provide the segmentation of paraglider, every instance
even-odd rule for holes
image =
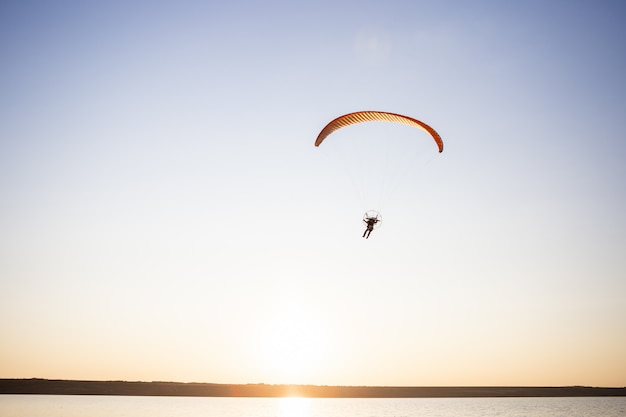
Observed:
[[[363,217],[363,221],[366,225],[366,229],[363,234],[362,238],[368,239],[370,235],[374,228],[378,227],[382,221],[382,216],[376,210],[370,210],[365,213]]]
[[[374,121],[384,121],[404,124],[410,126],[420,128],[426,131],[432,136],[438,147],[439,153],[443,152],[443,141],[437,132],[430,126],[416,119],[402,115],[393,113],[374,111],[359,111],[341,116],[333,120],[325,126],[319,134],[315,142],[316,148],[332,133],[337,130],[347,126],[359,123]]]
[[[435,143],[439,152],[443,152],[443,142],[439,134],[431,127],[427,124],[419,120],[399,114],[386,112],[374,111],[360,111],[351,113],[338,117],[327,124],[320,132],[315,141],[315,146],[319,147],[326,138],[339,129],[355,124],[367,122],[380,121],[398,123],[418,128],[426,132],[431,136]],[[363,234],[363,238],[368,238],[373,230],[380,225],[382,218],[378,211],[370,210],[365,213],[363,220],[366,226],[366,230]]]

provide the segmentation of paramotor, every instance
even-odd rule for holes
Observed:
[[[398,123],[421,129],[427,132],[434,140],[440,154],[443,150],[443,142],[439,134],[431,127],[425,123],[410,117],[394,113],[375,111],[360,111],[343,115],[333,120],[324,127],[320,132],[315,142],[316,148],[330,135],[341,128],[356,124],[367,122],[378,121]],[[381,215],[377,211],[371,210],[366,212],[363,218],[363,222],[366,226],[366,229],[362,236],[367,239],[372,231],[379,226],[382,221]],[[389,164],[379,164],[383,166]]]

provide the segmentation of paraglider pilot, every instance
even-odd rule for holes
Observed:
[[[374,228],[374,227],[380,220],[376,217],[368,217],[363,220],[366,224],[366,229],[362,237],[367,239],[371,233]]]

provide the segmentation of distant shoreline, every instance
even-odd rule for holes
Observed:
[[[98,381],[56,380],[33,378],[31,379],[0,379],[0,394],[89,395],[132,396],[179,396],[202,397],[274,397],[347,398],[456,398],[479,397],[569,397],[626,396],[626,387],[619,388],[574,386],[554,387],[391,387],[353,386],[284,385],[258,384],[226,384],[162,382]]]

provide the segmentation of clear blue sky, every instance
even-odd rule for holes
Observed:
[[[626,385],[626,139],[626,7],[619,1],[495,1],[281,2],[119,2],[25,1],[0,4],[0,377],[383,385]],[[339,131],[319,148],[312,146],[319,131],[334,117],[357,110],[379,110],[407,114],[431,124],[442,135],[446,149],[440,154],[422,131],[372,123]],[[374,190],[357,186],[403,165],[387,184],[394,190],[371,206]],[[360,216],[368,209],[380,209],[385,221],[366,241]],[[412,141],[427,144],[408,167],[399,163]]]

